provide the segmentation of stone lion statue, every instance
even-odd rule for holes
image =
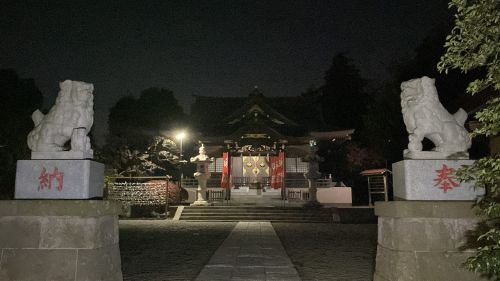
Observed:
[[[463,125],[467,118],[467,114],[461,107],[455,114],[451,115],[442,105],[439,100],[434,78],[424,77],[406,81],[401,84],[401,103],[404,122],[409,135],[409,141],[408,148],[404,152],[405,158],[419,158],[419,154],[422,150],[422,141],[424,137],[430,139],[435,145],[433,151],[437,153],[429,153],[425,154],[424,158],[443,158],[468,158],[467,150],[471,147],[471,139]]]
[[[76,151],[91,152],[90,142],[87,136],[93,124],[93,84],[76,81],[67,80],[59,83],[60,89],[55,104],[45,116],[40,110],[36,110],[32,115],[32,119],[34,123],[35,127],[29,134],[27,140],[29,148],[34,152],[46,152],[63,151],[66,143],[71,140],[71,151]]]

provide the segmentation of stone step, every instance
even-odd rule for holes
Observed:
[[[193,217],[205,217],[209,218],[222,217],[251,217],[255,218],[262,217],[274,217],[281,218],[279,217],[286,218],[286,217],[293,218],[322,218],[326,217],[330,217],[325,215],[323,216],[314,215],[308,214],[291,214],[287,215],[279,214],[185,214],[180,218]]]
[[[282,217],[329,217],[332,215],[328,213],[316,214],[310,214],[288,213],[285,214],[281,213],[186,213],[182,216],[184,217],[191,216],[204,216],[208,217],[227,216],[250,217],[248,216],[257,217],[273,216]]]
[[[212,220],[202,219],[198,220],[194,219],[191,219],[187,220],[181,220],[184,222],[227,222],[248,221],[267,221],[275,223],[326,223],[333,223],[329,221],[309,220],[281,220],[283,219],[274,220],[264,219],[266,220],[260,219],[232,219],[224,220],[225,219]]]
[[[185,205],[184,210],[191,209],[206,210],[211,209],[209,210],[218,209],[259,209],[286,210],[303,210],[306,208],[300,207],[284,207],[264,206],[186,206]],[[306,210],[310,210],[312,209],[308,209]]]
[[[333,218],[332,209],[309,209],[298,207],[292,207],[288,208],[282,207],[262,207],[240,206],[211,206],[197,207],[191,206],[184,208],[179,219],[185,221],[259,221],[292,222],[333,222]]]
[[[219,213],[195,213],[191,214],[183,214],[182,218],[183,217],[195,217],[193,216],[202,217],[219,217],[223,216],[230,217],[271,217],[269,216],[278,217],[296,217],[301,218],[305,217],[309,218],[320,217],[328,217],[331,215],[327,214],[305,214],[291,213],[287,214],[265,213],[249,213],[245,214],[223,213],[225,214]]]
[[[325,222],[329,223],[333,221],[329,218],[307,217],[283,217],[267,216],[263,217],[259,216],[250,216],[246,217],[234,216],[216,216],[212,217],[200,216],[191,216],[189,217],[181,217],[180,220],[185,221],[271,221],[302,222]]]
[[[300,210],[291,210],[281,209],[277,210],[259,209],[209,209],[205,210],[189,209],[184,209],[185,214],[186,213],[246,213],[250,212],[257,213],[304,213],[304,211]],[[319,213],[317,214],[326,213],[330,213],[332,212],[327,210],[325,211],[305,211],[308,213]]]

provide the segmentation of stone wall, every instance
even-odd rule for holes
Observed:
[[[376,271],[374,275],[374,280],[397,280],[401,281],[412,280],[482,280],[479,276],[464,269],[461,265],[474,251],[470,249],[461,250],[466,243],[466,233],[474,228],[479,220],[475,215],[471,202],[415,201],[397,201],[393,202],[376,202],[375,213],[378,217],[378,239],[376,263]]]
[[[119,248],[118,216],[120,209],[119,204],[109,201],[83,200],[13,200],[11,201],[0,201],[0,280],[122,280],[120,253]]]

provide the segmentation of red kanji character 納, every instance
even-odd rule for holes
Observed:
[[[38,188],[39,191],[44,189],[46,187],[50,188],[49,176],[45,168],[46,167],[43,167],[39,177],[38,178],[39,183]]]
[[[53,180],[55,178],[58,184],[57,188],[59,192],[60,191],[63,189],[64,185],[63,181],[64,175],[64,173],[60,172],[59,171],[57,167],[56,168],[55,166],[54,171],[51,175],[50,173],[49,182],[49,187],[52,182],[52,178]]]

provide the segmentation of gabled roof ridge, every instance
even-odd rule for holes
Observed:
[[[289,125],[295,126],[299,126],[297,123],[282,114],[275,109],[263,100],[267,98],[263,96],[249,96],[245,102],[243,106],[236,110],[230,115],[223,119],[223,122],[228,122],[233,119],[240,118],[241,115],[245,113],[255,105],[259,106],[270,115],[273,115],[280,119]]]
[[[232,96],[210,96],[202,95],[192,94],[193,97],[198,98],[218,99],[245,99],[248,97],[244,97],[236,96],[238,97]]]
[[[244,96],[216,96],[197,94],[192,94],[191,96],[195,97],[206,98],[211,98],[218,99],[222,98],[225,99],[229,98],[238,99],[248,99],[252,97],[251,95],[252,93],[248,94],[250,95]],[[295,96],[281,95],[273,96],[263,95],[262,98],[267,99],[309,99],[310,97],[299,95]]]

